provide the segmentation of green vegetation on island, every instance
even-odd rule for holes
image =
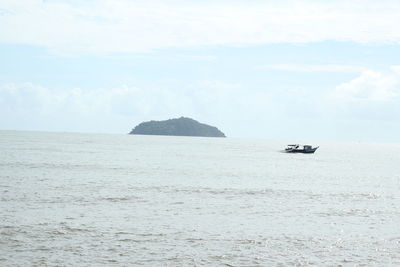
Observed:
[[[129,134],[150,135],[158,135],[181,136],[190,136],[213,137],[226,137],[224,133],[219,130],[215,127],[200,123],[190,118],[182,117],[181,118],[165,120],[166,121],[153,121],[145,122],[141,123],[134,128]]]

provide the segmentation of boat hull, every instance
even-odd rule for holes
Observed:
[[[292,150],[286,150],[287,153],[301,153],[310,154],[314,153],[317,149],[307,150],[296,149]]]
[[[290,148],[285,149],[285,152],[290,153],[300,153],[311,154],[315,152],[319,147],[313,147],[315,148],[308,147],[306,148]]]

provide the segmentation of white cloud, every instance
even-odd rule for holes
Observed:
[[[312,65],[302,64],[275,64],[273,65],[268,65],[259,67],[260,69],[275,70],[287,71],[304,72],[361,72],[365,70],[367,70],[363,67],[359,66],[348,65],[330,64],[316,64]]]
[[[6,84],[0,84],[0,103],[1,119],[3,123],[2,128],[19,129],[77,131],[110,132],[117,131],[128,131],[120,127],[129,127],[131,122],[125,122],[125,125],[119,124],[123,120],[130,115],[133,117],[129,118],[134,120],[135,114],[140,116],[149,110],[154,100],[148,98],[143,100],[143,93],[141,89],[133,87],[126,87],[111,89],[100,89],[84,90],[79,88],[59,89],[51,89],[41,86],[29,83],[10,83]]]
[[[389,131],[386,124],[396,125],[400,114],[400,67],[396,66],[392,66],[388,71],[382,71],[368,70],[363,72],[357,77],[345,83],[339,85],[330,92],[324,100],[320,100],[324,107],[321,110],[327,118],[328,121],[335,122],[346,121],[352,124],[357,129],[357,125],[371,125],[369,131],[377,131],[377,127],[381,127],[381,132],[382,136],[389,134],[385,131]],[[358,133],[361,137],[369,134],[360,128]],[[398,125],[390,130],[397,129],[396,131],[391,133],[394,136],[398,136]]]
[[[175,88],[171,89],[166,86],[162,88],[140,88],[129,86],[123,86],[119,88],[99,89],[82,89],[78,88],[60,89],[52,89],[29,83],[14,83],[0,84],[0,118],[2,129],[22,129],[45,130],[103,132],[127,132],[133,123],[138,123],[144,120],[164,119],[182,116],[189,116],[204,122],[229,121],[246,118],[251,114],[255,117],[261,111],[267,111],[272,108],[269,102],[267,93],[261,92],[254,92],[250,95],[247,89],[238,85],[212,81],[202,81],[188,86],[184,89]],[[219,122],[218,125],[229,126]]]
[[[232,84],[219,81],[201,81],[179,86],[175,84],[167,84],[161,87],[149,86],[142,88],[131,86],[122,86],[115,88],[95,88],[91,89],[71,88],[50,88],[30,83],[0,83],[0,129],[93,132],[105,132],[126,133],[139,122],[150,120],[159,120],[183,116],[187,116],[217,126],[229,136],[290,138],[331,136],[336,131],[341,132],[345,138],[349,129],[339,129],[334,125],[350,125],[354,134],[361,132],[359,136],[368,136],[367,131],[374,130],[364,126],[372,122],[375,128],[382,127],[379,133],[392,129],[391,136],[398,138],[397,126],[386,127],[385,124],[396,125],[400,114],[399,95],[400,67],[392,67],[390,71],[384,72],[365,71],[357,78],[339,86],[325,99],[327,92],[317,89],[311,90],[307,88],[287,91],[283,90],[264,90],[248,87],[243,84]],[[364,130],[358,129],[361,124]]]
[[[391,0],[375,1],[370,0],[334,1],[289,0],[285,1],[205,1],[155,0],[151,1],[109,0],[75,1],[3,0],[0,5],[0,43],[17,43],[44,46],[58,52],[71,53],[141,52],[168,47],[188,47],[210,45],[246,45],[272,43],[301,43],[331,40],[366,43],[389,42],[400,43],[400,28],[395,26],[400,24],[400,2]]]
[[[389,72],[380,72],[371,70],[367,70],[363,72],[356,78],[346,83],[337,86],[331,96],[334,98],[349,101],[387,101],[397,99],[400,94],[400,66],[392,66]]]
[[[150,89],[144,90],[140,88],[134,87],[123,86],[119,88],[99,89],[82,89],[78,88],[58,89],[52,89],[30,83],[9,83],[0,85],[0,99],[3,109],[5,108],[12,112],[31,112],[43,115],[68,113],[69,115],[74,114],[80,114],[84,116],[109,115],[145,114],[155,107],[159,110],[163,110],[163,106],[159,104],[164,100],[173,97],[170,91],[158,89]]]

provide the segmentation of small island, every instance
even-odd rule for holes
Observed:
[[[134,128],[129,134],[148,135],[157,135],[180,136],[188,136],[211,137],[226,137],[224,133],[219,130],[218,128],[204,124],[190,118],[182,117],[181,118],[171,119],[163,121],[153,121],[145,122],[141,123]]]

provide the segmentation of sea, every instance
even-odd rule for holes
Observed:
[[[149,136],[118,134],[94,134],[0,131],[0,266],[311,266],[400,266],[400,144],[394,143],[326,142],[312,143],[321,146],[315,154],[290,154],[281,152],[289,141],[256,139]]]

